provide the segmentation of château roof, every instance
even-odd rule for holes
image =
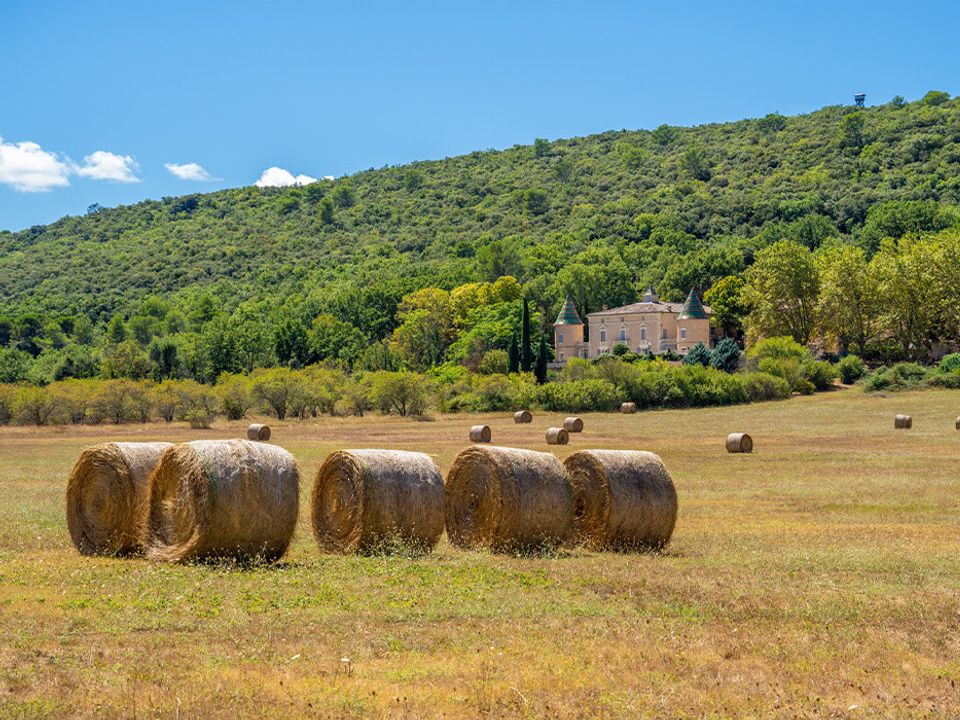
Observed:
[[[695,289],[691,289],[677,319],[685,320],[690,319],[708,319],[708,313],[701,301],[699,295]]]
[[[555,325],[579,325],[583,324],[581,319],[570,297],[567,296],[554,324]]]
[[[676,303],[656,301],[638,302],[623,306],[604,310],[588,314],[588,318],[615,316],[635,314],[668,313],[678,315],[682,319],[707,319],[712,311],[710,307],[702,305],[697,298],[701,314],[683,317],[683,311],[690,300],[689,296],[686,303]]]

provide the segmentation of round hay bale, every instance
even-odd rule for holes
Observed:
[[[142,547],[142,535],[147,513],[149,478],[161,455],[172,444],[161,442],[140,443],[122,442],[109,442],[85,449],[75,463],[68,481],[66,496],[66,512],[68,528],[74,544],[83,555],[124,555],[140,551]]]
[[[960,417],[957,417],[955,421],[955,428],[958,430],[960,430]]]
[[[470,428],[469,435],[470,441],[477,443],[489,443],[491,440],[491,430],[489,426],[485,425],[475,425]]]
[[[745,433],[730,433],[726,439],[726,448],[729,453],[752,453],[753,448],[753,444],[751,436]]]
[[[637,408],[635,403],[631,402],[626,402],[621,404],[620,412],[624,414],[633,414],[637,412]]]
[[[330,454],[318,470],[312,494],[312,524],[315,537],[322,550],[335,553],[378,552],[403,549],[421,553],[429,553],[439,540],[444,528],[444,486],[442,477],[431,457],[423,453],[394,450],[367,449],[338,451]]]
[[[553,427],[546,430],[546,440],[548,445],[566,445],[569,441],[569,435],[566,429]]]
[[[271,562],[283,555],[292,537],[298,516],[299,494],[299,471],[293,456],[278,446],[243,440],[187,442],[164,451],[150,479],[150,504],[145,541],[147,557],[154,560],[182,562],[212,558],[232,558],[242,561],[260,559]]]
[[[527,424],[531,423],[533,418],[532,413],[528,410],[521,410],[514,413],[514,419],[515,423],[520,424]]]
[[[264,424],[254,423],[247,427],[247,439],[252,441],[267,442],[271,436],[271,430],[269,426]]]
[[[665,546],[671,537],[675,524],[678,504],[675,486],[660,457],[653,453],[644,451],[598,450],[581,450],[570,455],[564,462],[572,488],[574,506],[573,541],[593,549],[630,550],[659,549]]]
[[[567,541],[572,528],[572,497],[570,484],[563,466],[554,455],[529,450],[491,446],[473,446],[458,454],[446,478],[446,528],[451,544],[463,548],[486,547],[499,552],[525,552],[549,550]]]
[[[563,428],[569,433],[580,433],[583,429],[583,422],[581,418],[577,417],[567,417],[563,422]]]
[[[894,425],[895,429],[908,429],[912,428],[912,417],[908,415],[898,414],[895,417]]]

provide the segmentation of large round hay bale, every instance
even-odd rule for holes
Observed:
[[[267,442],[271,436],[271,430],[268,425],[257,423],[253,423],[248,426],[247,431],[247,439],[252,441]]]
[[[569,435],[566,429],[553,427],[546,430],[546,440],[548,445],[566,445],[569,441]]]
[[[431,457],[423,453],[393,450],[367,449],[336,451],[327,456],[317,473],[312,496],[312,524],[315,537],[322,550],[335,553],[376,552],[403,550],[425,553],[433,549],[442,534],[444,526],[444,486],[442,477]]]
[[[75,463],[68,481],[66,495],[66,512],[68,528],[74,545],[84,555],[123,555],[142,550],[142,536],[148,508],[148,480],[163,451],[170,447],[171,443],[155,442],[144,443],[110,442],[84,449]]]
[[[729,453],[752,453],[753,448],[753,444],[751,436],[745,433],[730,433],[726,439],[726,448]]]
[[[955,428],[958,430],[960,430],[960,417],[957,417],[955,421]]]
[[[152,559],[166,561],[185,561],[219,558],[273,561],[283,555],[292,537],[298,515],[299,493],[299,470],[292,455],[278,446],[243,440],[187,442],[164,451],[150,479],[150,504],[145,541],[147,556]]]
[[[581,450],[570,455],[564,462],[572,488],[574,507],[573,540],[592,549],[632,550],[659,549],[666,545],[672,535],[677,515],[677,496],[674,484],[660,457],[653,453],[644,451],[598,450]]]
[[[451,543],[462,548],[486,547],[498,552],[524,552],[548,550],[566,541],[572,529],[572,498],[570,484],[563,466],[554,455],[529,450],[491,446],[473,446],[458,455],[446,478],[446,529]]]
[[[633,414],[637,412],[637,408],[635,403],[631,402],[625,402],[621,404],[620,412],[624,414]]]
[[[580,433],[583,429],[583,422],[581,418],[577,417],[567,417],[563,422],[563,428],[569,433]]]
[[[908,415],[898,414],[895,417],[894,425],[895,429],[908,429],[912,428],[912,417]]]
[[[515,423],[520,424],[527,424],[531,423],[533,418],[532,413],[528,410],[522,410],[514,413],[514,419]]]
[[[491,428],[487,425],[475,425],[470,428],[469,435],[470,442],[481,443],[489,443],[491,440]]]

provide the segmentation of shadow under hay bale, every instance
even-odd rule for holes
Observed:
[[[583,431],[584,424],[581,418],[577,417],[567,417],[563,422],[563,428],[569,433],[579,433]]]
[[[899,414],[895,416],[894,425],[895,429],[912,429],[912,417],[908,415]]]
[[[148,443],[110,442],[87,448],[80,455],[72,469],[67,485],[66,498],[67,525],[74,544],[83,555],[126,555],[142,550],[142,537],[148,509],[148,480],[163,451],[171,447],[170,443],[156,442]]]
[[[365,449],[332,452],[325,460],[316,475],[311,504],[314,535],[321,549],[333,553],[405,552],[418,554],[431,552],[444,530],[444,486],[442,477],[431,457],[423,453],[394,450]]]
[[[253,441],[266,442],[270,440],[271,434],[271,430],[269,426],[264,424],[255,423],[248,426],[247,431],[247,439]]]
[[[533,418],[532,413],[528,410],[522,410],[514,413],[514,419],[515,423],[520,424],[527,424],[531,423]]]
[[[546,432],[546,440],[548,445],[566,445],[569,441],[569,433],[563,428],[548,428]]]
[[[637,408],[635,403],[631,402],[626,402],[621,404],[620,412],[624,414],[633,414],[637,412]]]
[[[497,552],[513,552],[534,553],[555,549],[567,540],[572,528],[572,497],[570,485],[562,463],[551,454],[522,449],[485,446],[474,446],[461,451],[446,477],[446,528],[451,544],[463,548],[488,548]]]
[[[299,500],[299,470],[292,455],[278,446],[243,440],[189,442],[169,448],[163,454],[150,479],[150,504],[145,541],[147,557],[154,560],[179,562],[217,558],[229,558],[244,562],[259,560],[271,562],[281,557],[289,545],[297,521]]]
[[[753,442],[751,436],[746,433],[732,433],[727,436],[725,443],[728,453],[752,453],[753,449]]]
[[[470,442],[481,443],[490,443],[492,435],[490,427],[486,425],[475,425],[470,428],[469,435]]]
[[[643,451],[597,450],[581,450],[572,454],[564,462],[572,488],[574,507],[573,542],[595,550],[637,551],[662,549],[669,541],[675,526],[678,504],[675,486],[660,457],[653,453]]]

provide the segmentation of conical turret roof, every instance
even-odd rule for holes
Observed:
[[[554,324],[555,325],[583,325],[582,321],[569,295],[568,294]]]
[[[709,319],[700,299],[699,295],[695,289],[691,289],[678,317],[679,320],[696,319]]]

